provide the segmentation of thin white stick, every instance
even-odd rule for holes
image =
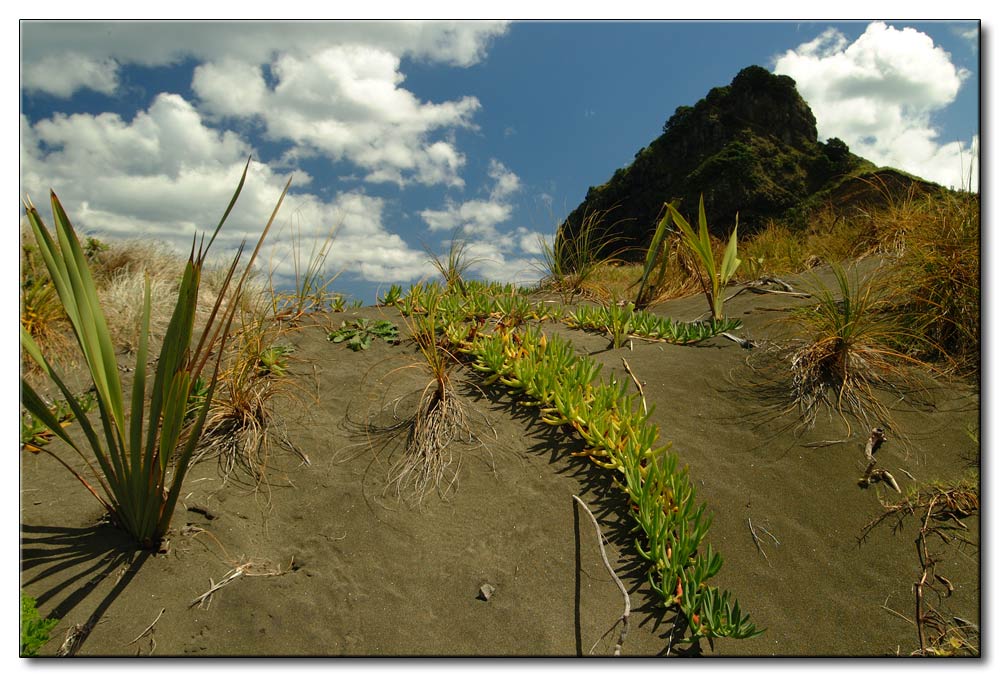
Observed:
[[[645,399],[644,392],[642,385],[633,372],[625,358],[623,356],[622,361],[625,369],[633,381],[637,388],[641,397],[644,414],[648,414],[647,404]]]
[[[602,558],[607,570],[614,580],[622,594],[624,599],[624,611],[620,618],[616,620],[615,625],[620,621],[622,622],[622,629],[614,651],[614,656],[620,656],[623,644],[625,640],[628,630],[628,620],[631,606],[629,597],[626,589],[619,577],[615,573],[607,557],[604,545],[604,538],[597,521],[593,514],[586,504],[577,496],[573,494],[573,499],[581,505],[590,517],[595,527],[597,534]]]
[[[128,643],[129,645],[133,644],[137,642],[149,633],[150,633],[152,629],[165,612],[165,608],[161,608],[160,612],[151,624],[144,630],[134,639]]]

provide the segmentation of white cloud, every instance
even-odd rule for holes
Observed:
[[[502,163],[495,159],[491,159],[488,170],[488,175],[495,183],[490,195],[492,200],[503,200],[520,190],[521,185],[519,177]]]
[[[50,188],[56,191],[78,229],[118,239],[134,237],[163,241],[186,253],[196,232],[205,232],[215,226],[233,193],[250,147],[231,132],[221,132],[208,127],[193,106],[177,94],[160,94],[147,111],[140,111],[131,122],[113,114],[58,116],[31,125],[21,116],[21,191],[34,196],[37,205]],[[327,260],[327,271],[347,270],[372,281],[411,280],[428,272],[424,252],[413,249],[397,235],[387,231],[382,223],[384,200],[349,191],[327,202],[310,193],[293,193],[287,196],[261,258],[262,265],[272,265],[279,277],[289,278],[294,270],[294,247],[307,259],[335,228],[337,238]],[[265,163],[253,162],[242,195],[215,245],[216,253],[232,252],[242,239],[254,241],[269,218],[287,177]]]
[[[534,256],[541,256],[544,246],[551,245],[555,235],[554,233],[543,233],[536,231],[532,231],[523,227],[518,227],[515,232],[519,248],[523,253]]]
[[[475,96],[441,102],[422,102],[403,86],[401,59],[409,58],[466,67],[480,61],[491,40],[507,31],[505,22],[336,22],[300,23],[262,22],[81,22],[77,23],[29,22],[22,23],[22,82],[27,91],[39,90],[65,97],[84,86],[110,95],[117,89],[119,68],[124,65],[163,66],[191,57],[198,62],[192,82],[200,112],[213,118],[236,117],[261,121],[269,139],[296,144],[288,158],[324,156],[335,162],[345,160],[360,166],[369,182],[463,185],[459,173],[466,160],[450,136],[456,129],[475,128],[471,118],[480,107]]]
[[[71,53],[57,55],[47,55],[39,60],[26,63],[22,63],[21,78],[22,87],[27,91],[43,91],[66,99],[79,89],[90,89],[106,94],[112,94],[118,86],[118,64],[111,58],[94,58]]]
[[[302,159],[319,157],[345,162],[366,181],[462,187],[465,159],[455,140],[456,129],[472,129],[479,103],[473,96],[438,102],[422,101],[406,88],[401,66],[405,58],[466,67],[481,60],[491,40],[507,31],[503,22],[145,23],[21,23],[22,86],[65,97],[84,87],[115,96],[124,65],[159,66],[195,60],[191,84],[195,100],[162,92],[130,119],[112,113],[56,115],[32,122],[20,117],[21,190],[37,197],[54,187],[79,228],[105,236],[156,238],[187,252],[193,233],[212,229],[229,200],[252,144],[230,127],[253,130],[283,145],[281,157],[253,164],[244,192],[216,246],[216,252],[232,251],[244,237],[253,240],[265,223],[289,174],[296,179],[266,246],[263,262],[288,280],[295,256],[308,257],[335,230],[337,235],[326,261],[329,272],[342,270],[372,281],[409,281],[432,272],[427,255],[384,227],[386,201],[357,190],[320,196],[302,190],[314,180],[297,165]],[[485,234],[509,216],[510,205],[483,202],[465,208],[465,216]],[[490,166],[498,199],[510,195],[518,186],[517,177],[498,163]]]
[[[473,127],[472,116],[480,107],[474,96],[441,103],[425,103],[401,86],[400,57],[384,49],[367,45],[334,45],[307,55],[284,53],[265,65],[228,58],[196,67],[192,86],[207,114],[262,119],[268,138],[291,141],[300,155],[322,155],[334,161],[347,160],[366,170],[368,181],[404,184],[412,180],[424,184],[463,185],[458,173],[465,160],[452,143],[432,137],[438,132]],[[262,67],[267,65],[276,83],[271,88],[265,83]]]
[[[880,22],[873,22],[853,44],[836,29],[830,28],[813,40],[783,54],[776,60],[774,72],[791,76],[816,117],[820,138],[838,137],[847,143],[854,152],[878,164],[896,167],[944,185],[961,186],[963,173],[968,175],[971,140],[942,140],[932,121],[933,114],[951,104],[970,73],[954,66],[949,55],[928,36],[912,28],[897,29]]]
[[[449,201],[444,210],[423,210],[419,213],[432,232],[441,231],[452,231],[459,230],[464,235],[490,236],[495,234],[495,227],[508,219],[511,213],[510,205],[480,200],[471,200],[458,204]]]
[[[980,38],[980,30],[978,25],[973,24],[967,27],[956,28],[955,33],[960,37],[968,42],[968,47],[974,51],[978,51]]]
[[[21,59],[23,65],[32,65],[47,59],[60,59],[69,64],[68,55],[103,63],[110,59],[119,64],[131,63],[148,66],[174,64],[187,57],[210,62],[227,58],[258,64],[269,62],[275,53],[289,53],[304,56],[319,52],[333,44],[367,45],[403,56],[460,66],[469,66],[481,60],[491,41],[507,31],[507,22],[403,21],[339,21],[289,22],[260,21],[198,22],[34,22],[26,21],[21,23]]]
[[[538,256],[541,252],[540,233],[519,226],[505,233],[498,228],[509,220],[513,210],[509,199],[521,189],[520,177],[495,158],[490,160],[486,173],[493,183],[488,189],[489,199],[473,199],[458,203],[449,200],[443,209],[436,210],[426,209],[419,213],[432,233],[447,232],[466,243],[465,253],[470,261],[469,271],[485,279],[522,284],[535,283],[541,275]]]
[[[487,239],[496,237],[496,227],[509,219],[513,209],[508,199],[521,188],[519,177],[495,158],[490,160],[487,173],[493,184],[489,191],[489,200],[474,199],[459,203],[448,201],[444,209],[438,210],[426,209],[419,213],[431,231],[457,231],[464,236],[474,236]]]

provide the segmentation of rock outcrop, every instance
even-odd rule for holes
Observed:
[[[607,183],[589,189],[585,199],[560,226],[559,237],[576,235],[587,214],[608,212],[604,221],[613,244],[604,244],[602,254],[625,249],[624,259],[641,260],[665,201],[681,199],[680,211],[695,219],[699,197],[704,196],[709,224],[716,236],[730,232],[738,212],[741,236],[751,234],[772,219],[801,218],[803,205],[836,189],[857,193],[869,185],[863,180],[849,190],[844,186],[877,169],[872,163],[856,155],[840,139],[818,140],[815,118],[790,77],[773,74],[758,65],[742,69],[729,85],[715,88],[693,106],[682,106],[664,123],[663,134],[639,151],[631,165],[617,170]]]

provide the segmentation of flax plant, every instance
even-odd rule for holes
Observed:
[[[242,190],[249,165],[248,161],[234,195],[207,244],[194,242],[183,272],[175,308],[165,334],[150,388],[146,374],[151,294],[146,286],[132,392],[128,401],[123,392],[115,351],[84,251],[70,221],[54,192],[51,196],[55,235],[51,234],[33,204],[25,198],[27,216],[93,382],[99,415],[98,425],[91,423],[59,374],[22,326],[21,345],[66,399],[86,440],[79,442],[55,419],[42,397],[21,377],[23,406],[80,456],[85,467],[82,471],[46,448],[106,509],[112,522],[127,532],[142,549],[157,549],[166,535],[181,487],[202,431],[217,380],[222,352],[226,343],[236,304],[221,311],[223,294],[233,280],[243,249],[242,245],[229,268],[225,282],[199,338],[195,336],[195,315],[205,258]],[[206,397],[190,424],[186,422],[192,390],[200,378],[208,381]],[[239,292],[288,188],[287,184],[236,288]],[[169,473],[170,458],[174,457],[173,473]]]
[[[669,258],[669,244],[665,238],[670,214],[669,209],[660,220],[656,228],[646,253],[642,274],[638,282],[639,286],[634,304],[636,308],[642,310],[650,306],[659,294],[662,285],[666,275]]]
[[[671,202],[666,205],[667,210],[675,225],[680,229],[682,242],[698,257],[703,269],[699,274],[703,290],[708,301],[712,319],[720,322],[723,318],[724,289],[735,274],[741,262],[737,255],[737,242],[738,218],[727,244],[720,262],[716,262],[707,223],[704,207],[703,196],[699,203],[698,234]]]

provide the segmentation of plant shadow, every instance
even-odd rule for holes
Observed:
[[[21,588],[30,587],[39,606],[55,603],[48,615],[52,618],[63,619],[95,592],[101,597],[85,622],[70,629],[59,655],[71,655],[79,651],[91,629],[99,622],[108,609],[134,578],[151,553],[136,549],[135,545],[124,532],[104,522],[90,527],[68,527],[21,524]],[[102,584],[111,576],[116,576],[111,589],[105,593],[107,586]]]
[[[638,552],[636,545],[637,525],[632,517],[630,503],[613,471],[601,468],[584,455],[585,445],[581,438],[564,427],[554,427],[543,423],[538,408],[521,403],[503,386],[491,385],[468,393],[473,397],[478,396],[490,410],[510,417],[523,423],[526,429],[527,452],[544,458],[556,473],[576,480],[580,484],[579,497],[587,506],[598,523],[604,541],[618,550],[617,560],[608,552],[609,561],[628,592],[630,599],[638,596],[640,603],[632,605],[632,611],[640,617],[639,628],[652,624],[652,630],[665,644],[659,655],[687,656],[702,654],[699,642],[684,646],[677,645],[688,627],[683,615],[665,606],[663,598],[653,589],[648,580],[649,565]],[[582,516],[579,505],[573,500],[575,538],[575,627],[577,656],[589,655],[590,648],[582,645],[580,612],[583,564],[580,553],[584,543],[590,549],[596,537],[589,517]],[[628,643],[627,636],[622,648],[627,655]]]

